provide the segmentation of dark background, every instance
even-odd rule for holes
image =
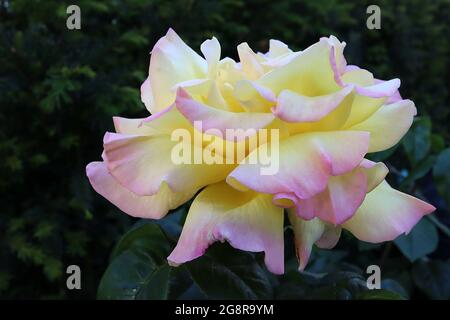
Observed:
[[[111,116],[118,115],[130,118],[147,116],[147,112],[140,100],[139,87],[147,75],[150,49],[170,26],[196,51],[206,38],[216,36],[221,43],[222,55],[237,58],[236,46],[246,40],[255,51],[267,51],[270,38],[282,40],[293,49],[302,49],[316,42],[322,36],[335,35],[347,44],[345,52],[348,63],[358,65],[371,71],[380,79],[401,78],[401,96],[415,101],[420,117],[398,147],[373,157],[389,162],[391,184],[404,191],[426,199],[438,208],[434,221],[429,220],[423,232],[408,242],[409,248],[400,243],[377,246],[363,245],[345,235],[335,252],[344,252],[343,263],[363,264],[370,257],[377,257],[403,286],[412,298],[450,298],[449,232],[450,218],[448,208],[450,182],[449,121],[449,0],[358,1],[310,0],[298,1],[274,0],[184,0],[162,1],[157,0],[67,1],[0,0],[0,298],[95,298],[100,279],[107,266],[110,252],[119,238],[133,224],[132,220],[94,192],[85,177],[85,164],[100,159],[103,132],[113,129]],[[78,264],[82,271],[82,291],[71,292],[66,289],[66,266]],[[66,27],[66,7],[75,3],[81,7],[81,30],[69,31]],[[381,7],[381,30],[366,29],[366,6],[376,3]],[[311,271],[317,268],[318,254],[312,261]],[[436,284],[436,290],[429,289],[430,283]],[[430,233],[439,235],[435,240]]]

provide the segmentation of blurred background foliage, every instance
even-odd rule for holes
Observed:
[[[97,296],[105,298],[191,298],[195,297],[296,298],[372,298],[389,297],[450,299],[450,217],[449,80],[449,0],[402,0],[396,1],[272,0],[148,0],[72,1],[0,0],[0,251],[0,298],[93,298]],[[347,42],[346,55],[348,62],[369,69],[380,79],[401,78],[401,95],[415,101],[419,116],[407,136],[396,147],[371,157],[387,162],[391,173],[389,180],[395,187],[429,201],[439,209],[432,217],[423,219],[410,235],[401,237],[392,243],[374,245],[358,242],[349,234],[345,234],[334,251],[315,250],[306,274],[297,273],[291,231],[286,229],[287,274],[281,278],[270,275],[261,266],[261,256],[238,252],[225,245],[214,245],[205,257],[178,269],[168,268],[162,255],[172,243],[186,210],[184,205],[172,218],[157,225],[141,220],[127,233],[134,221],[94,192],[85,177],[85,164],[101,157],[103,132],[113,129],[111,116],[141,117],[147,114],[140,100],[139,88],[147,73],[151,47],[170,27],[174,28],[188,44],[197,49],[203,40],[214,35],[221,41],[222,55],[237,58],[236,45],[246,40],[255,51],[266,51],[271,38],[280,39],[295,49],[301,49],[317,41],[320,36],[334,35]],[[383,288],[391,292],[368,292],[364,290],[366,266],[378,263],[382,269]],[[71,264],[80,265],[82,272],[82,290],[67,291],[65,268]],[[75,3],[81,7],[81,30],[69,31],[66,27],[66,7]],[[366,9],[369,4],[378,4],[381,9],[381,30],[368,30]],[[136,229],[141,238],[136,241]]]

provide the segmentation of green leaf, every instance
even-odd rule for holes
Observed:
[[[385,279],[381,281],[381,289],[396,293],[402,297],[407,298],[409,298],[409,294],[407,290],[398,282],[392,279]]]
[[[136,252],[132,250],[126,250],[119,255],[108,267],[101,280],[98,290],[98,299],[122,299],[126,300],[143,299],[166,299],[168,294],[168,288],[170,267],[167,265],[157,265],[151,256],[143,252]]]
[[[450,148],[447,148],[440,153],[437,159],[433,169],[434,180],[436,184],[438,191],[445,200],[450,204]]]
[[[411,128],[403,139],[403,146],[409,160],[413,167],[421,160],[425,158],[429,151],[431,147],[431,120],[425,116],[421,118],[417,118]]]
[[[277,299],[308,299],[345,300],[354,299],[359,293],[368,290],[366,280],[361,274],[355,272],[343,271],[339,271],[326,274],[322,274],[306,272],[291,271],[282,277],[282,283],[277,289]]]
[[[414,282],[429,298],[433,299],[446,300],[450,299],[450,261],[443,262],[445,261],[433,260],[435,261],[422,261],[415,263],[412,270],[412,274]]]
[[[356,296],[356,299],[361,300],[406,300],[402,296],[397,293],[382,289],[376,289],[372,290],[368,290],[360,293]]]
[[[312,257],[311,261],[308,266],[308,271],[319,273],[334,272],[338,270],[341,265],[342,261],[348,254],[348,252],[341,250],[325,250],[314,248]]]
[[[428,156],[422,160],[416,164],[416,165],[412,170],[410,174],[403,180],[400,186],[400,190],[410,186],[417,180],[421,178],[427,174],[433,167],[436,161],[436,157],[434,156]]]
[[[200,299],[204,299],[207,297],[205,295],[200,289],[193,281],[187,268],[185,264],[175,268],[172,268],[171,272],[170,283],[170,287],[168,299],[178,299],[187,300]]]
[[[139,249],[143,251],[153,253],[153,258],[160,262],[164,262],[169,253],[170,245],[166,237],[160,227],[153,223],[147,220],[140,220],[121,238],[111,254],[111,258],[113,259],[118,256],[123,252],[129,249]]]
[[[105,272],[100,282],[97,295],[99,299],[165,299],[168,297],[171,267],[167,265],[166,258],[170,250],[169,242],[159,226],[146,221],[141,221],[122,237],[115,248],[112,255],[112,261]]]
[[[395,239],[394,242],[401,252],[412,262],[433,252],[436,248],[438,244],[438,233],[435,226],[431,222],[426,219],[422,219],[412,230],[408,235],[402,235]]]
[[[210,299],[270,299],[273,295],[273,290],[268,276],[264,268],[258,263],[253,255],[245,252],[238,251],[225,244],[215,244],[209,248],[206,254],[200,258],[188,263],[187,266],[195,282]]]
[[[445,141],[443,137],[441,135],[437,134],[432,134],[431,137],[431,149],[433,153],[438,153],[442,151],[445,147]]]

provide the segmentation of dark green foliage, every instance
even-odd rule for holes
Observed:
[[[449,4],[448,0],[428,1],[419,0],[375,1],[382,9],[382,30],[366,29],[366,7],[374,1],[300,0],[240,0],[150,0],[74,1],[0,0],[0,206],[0,298],[94,298],[114,245],[131,225],[132,220],[94,192],[89,185],[84,172],[87,162],[100,159],[103,132],[113,129],[111,117],[117,115],[132,118],[148,115],[139,97],[139,88],[147,73],[150,49],[171,26],[196,50],[204,39],[213,35],[220,40],[223,54],[236,58],[236,44],[246,40],[256,51],[266,51],[270,38],[281,39],[295,49],[303,48],[317,41],[320,36],[333,34],[347,42],[346,54],[348,62],[371,70],[378,79],[397,77],[402,80],[401,95],[415,101],[420,116],[410,134],[395,148],[372,157],[387,160],[391,173],[390,183],[404,191],[426,198],[439,208],[431,227],[439,230],[439,246],[431,256],[437,260],[423,261],[431,249],[414,256],[414,266],[392,244],[360,247],[350,235],[343,238],[334,252],[315,251],[308,271],[317,273],[330,272],[321,285],[315,286],[318,296],[329,298],[397,298],[383,291],[367,293],[356,290],[364,268],[375,261],[382,264],[383,274],[397,284],[386,289],[411,297],[425,295],[431,298],[448,297],[448,272],[441,260],[449,258],[449,189],[449,109],[448,101],[449,73]],[[117,246],[99,289],[99,297],[158,298],[195,298],[218,297],[219,291],[201,278],[206,275],[195,271],[199,264],[206,266],[217,265],[215,276],[228,282],[233,290],[223,293],[225,297],[265,298],[283,295],[283,285],[273,286],[278,282],[294,287],[306,279],[292,270],[282,279],[272,279],[259,262],[259,255],[233,252],[229,261],[216,260],[215,251],[231,248],[214,247],[205,257],[182,268],[168,268],[163,259],[179,233],[181,214],[159,224],[165,232],[145,223],[127,234]],[[65,269],[70,264],[80,265],[82,272],[82,290],[70,292],[65,287]],[[66,7],[74,2],[81,7],[82,30],[70,32],[66,27]],[[147,248],[152,236],[169,238],[158,247]],[[253,267],[248,269],[235,264],[233,259],[241,259]],[[168,290],[152,290],[158,283]],[[349,271],[339,281],[332,277]],[[144,229],[142,239],[133,237]],[[288,265],[295,265],[295,258],[291,256]],[[106,282],[119,276],[121,281]]]
[[[167,299],[168,295],[168,288],[170,269],[166,262],[165,257],[170,253],[169,248],[169,242],[159,227],[155,224],[146,223],[134,228],[124,235],[114,250],[111,263],[103,276],[98,289],[98,298],[103,299]]]
[[[259,256],[232,249],[228,244],[215,244],[209,248],[204,256],[177,268],[170,267],[164,259],[169,253],[167,246],[176,244],[155,224],[140,221],[127,233],[123,236],[116,246],[110,263],[101,280],[97,297],[101,299],[129,299],[134,300],[153,299],[279,299],[404,299],[407,293],[400,284],[390,279],[386,279],[381,290],[368,290],[364,276],[360,271],[337,271],[326,274],[310,273],[301,273],[291,270],[284,275],[277,277],[267,272]]]
[[[265,267],[258,263],[252,254],[235,250],[231,250],[230,246],[220,245],[215,245],[208,250],[207,254],[200,258],[186,265],[193,279],[202,290],[206,294],[208,298],[217,299],[269,299],[273,298],[273,291],[271,283]]]

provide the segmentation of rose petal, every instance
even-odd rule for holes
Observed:
[[[190,199],[196,193],[192,191],[187,193],[173,193],[165,183],[161,185],[160,191],[152,196],[138,196],[122,186],[109,173],[107,167],[104,162],[91,162],[86,168],[86,173],[93,188],[100,194],[124,212],[134,217],[159,219],[165,216],[169,210],[174,209]]]
[[[211,38],[213,39],[205,40],[201,45],[201,51],[203,54],[208,64],[208,74],[211,79],[216,77],[217,76],[218,66],[220,58],[221,53],[221,49],[219,41],[214,37]]]
[[[204,254],[209,245],[216,241],[222,241],[227,240],[234,248],[254,252],[265,251],[265,261],[269,270],[277,274],[282,274],[284,270],[283,209],[274,206],[269,195],[258,194],[251,192],[244,193],[235,190],[224,183],[219,183],[207,187],[197,196],[191,206],[179,240],[175,248],[168,258],[170,264],[177,265],[194,259]]]
[[[269,42],[269,50],[266,55],[269,58],[276,58],[282,56],[283,56],[292,52],[286,44],[281,41],[274,39],[270,39]]]
[[[343,225],[343,227],[353,233],[358,239],[369,242],[375,243],[394,240],[399,234],[409,233],[414,226],[423,216],[432,212],[436,209],[433,206],[423,201],[391,188],[388,183],[384,181],[377,187],[367,195],[363,203],[354,216]]]
[[[385,105],[378,109],[374,114],[364,121],[350,127],[349,130],[360,130],[370,132],[370,139],[369,152],[376,152],[385,150],[393,146],[398,143],[412,125],[413,119],[417,112],[414,103],[410,100],[402,100],[395,103]]]
[[[198,189],[209,184],[223,180],[235,166],[223,164],[201,164],[185,163],[177,164],[172,157],[172,153],[176,145],[181,145],[179,141],[172,141],[170,136],[164,135],[150,136],[128,135],[107,133],[104,138],[104,156],[110,173],[118,182],[135,194],[143,196],[156,194],[165,181],[174,192],[187,192]],[[192,159],[197,151],[202,157],[202,147],[188,143],[187,148],[191,150]]]
[[[233,93],[234,97],[238,100],[244,109],[250,112],[270,112],[272,106],[274,106],[276,101],[276,97],[274,93],[269,89],[257,84],[255,81],[242,80],[237,82],[234,88]]]
[[[300,271],[304,270],[308,262],[312,250],[312,246],[316,243],[321,248],[325,248],[330,249],[336,245],[340,237],[341,229],[340,227],[336,227],[324,222],[317,218],[307,221],[300,218],[296,215],[294,210],[290,209],[289,211],[289,219],[292,225],[294,233],[297,257],[299,261],[299,269]]]
[[[155,132],[149,128],[145,127],[141,125],[144,119],[130,119],[119,117],[113,117],[114,126],[117,133],[129,134],[148,135],[152,134]]]
[[[242,134],[239,140],[244,139],[250,135],[254,135],[257,130],[265,127],[275,119],[274,115],[266,113],[249,113],[245,112],[239,113],[231,112],[210,107],[192,99],[190,95],[186,91],[179,87],[176,100],[176,105],[180,112],[194,125],[196,121],[201,123],[201,128],[197,128],[204,132],[211,129],[219,130],[221,137],[226,138],[226,130],[238,130],[238,129],[246,131],[250,129],[249,134]]]
[[[326,222],[336,225],[342,224],[353,216],[365,198],[366,193],[370,191],[383,180],[388,171],[386,167],[383,163],[377,163],[364,159],[361,166],[346,174],[330,177],[326,189],[320,193],[308,199],[298,199],[296,207],[296,212],[299,217],[308,220],[317,217]]]
[[[398,87],[400,83],[397,78],[389,81],[379,81],[375,79],[372,74],[366,70],[354,66],[354,67],[341,76],[342,80],[345,84],[354,84],[356,94],[350,114],[344,126],[345,128],[349,128],[354,125],[359,123],[367,119],[372,115],[384,104],[393,99],[398,93]]]
[[[180,37],[170,28],[166,35],[157,42],[152,50],[149,71],[149,76],[142,88],[141,96],[144,97],[143,101],[147,108],[151,113],[155,113],[164,109],[171,105],[175,99],[175,93],[171,91],[171,88],[178,83],[192,79],[205,78],[207,74],[207,65],[206,61],[182,41]]]
[[[331,132],[322,132],[308,133],[292,136],[280,142],[278,154],[272,148],[270,144],[261,146],[250,154],[227,178],[227,182],[234,187],[242,189],[242,185],[258,192],[274,194],[283,193],[294,193],[301,199],[309,198],[323,190],[326,186],[330,175],[339,175],[353,170],[362,160],[367,150],[369,141],[369,133],[357,131],[333,131]],[[268,175],[261,175],[265,167],[260,163],[251,163],[248,159],[254,158],[258,159],[258,153],[263,146],[268,149],[267,155],[271,155],[273,161],[279,161],[278,172]]]
[[[388,104],[394,103],[404,99],[400,96],[400,93],[398,89],[395,93],[388,98],[385,103]],[[375,79],[374,78],[374,83],[376,84],[385,82],[385,80]]]
[[[273,109],[273,113],[282,120],[290,122],[315,122],[320,120],[336,109],[346,96],[350,94],[353,89],[353,86],[348,86],[337,92],[322,96],[310,97],[301,95],[289,90],[283,90],[278,97],[277,105]]]
[[[330,62],[330,54],[332,46],[324,38],[322,40],[306,49],[300,53],[288,63],[265,74],[255,82],[260,85],[270,89],[277,95],[283,90],[290,90],[306,96],[318,96],[328,94],[340,90],[339,85],[335,82],[333,67]]]
[[[253,80],[258,79],[264,72],[264,70],[257,58],[257,56],[249,46],[247,43],[242,43],[237,46],[237,49],[242,68],[242,70],[245,75],[246,79]]]
[[[180,129],[184,129],[188,131],[193,135],[193,128],[191,124],[179,111],[174,104],[142,120],[140,126],[148,133],[155,135],[170,135],[176,130]]]

